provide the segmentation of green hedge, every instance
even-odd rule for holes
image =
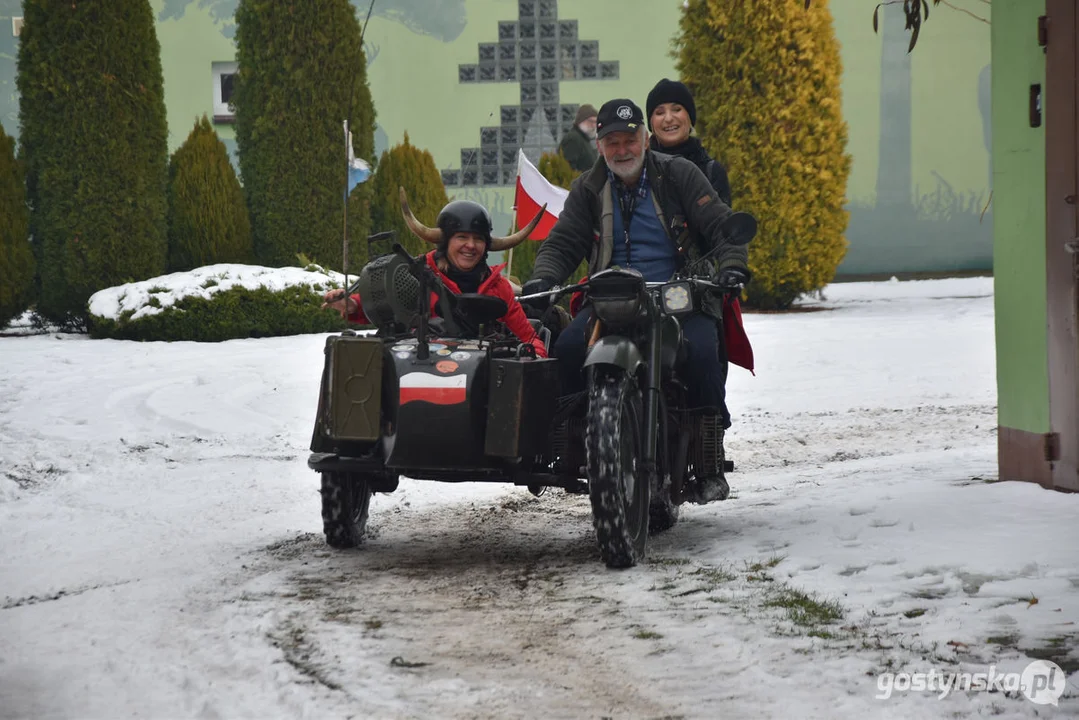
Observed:
[[[338,331],[347,328],[346,324],[334,310],[320,310],[321,295],[307,287],[292,286],[283,290],[257,289],[234,287],[212,295],[209,299],[198,296],[186,297],[154,314],[131,319],[135,311],[126,311],[116,320],[91,315],[89,325],[90,337],[146,341],[188,341],[215,342],[239,338],[252,338]],[[154,305],[152,294],[149,305]]]
[[[251,228],[242,189],[230,162],[227,150],[204,114],[196,123],[187,139],[171,157],[169,169],[169,207],[168,226],[169,270],[173,272],[225,262],[245,263],[253,259]]]
[[[845,195],[851,164],[840,92],[842,70],[839,45],[827,0],[817,0],[807,13],[802,0],[759,0],[755,2],[729,2],[718,0],[688,0],[682,4],[679,35],[675,38],[676,66],[694,96],[697,109],[696,129],[705,148],[729,169],[736,209],[752,213],[759,221],[759,232],[748,248],[752,281],[746,290],[748,303],[763,310],[788,308],[802,294],[814,292],[831,282],[848,246],[844,234],[848,220]]]
[[[166,268],[166,195],[168,150],[161,54],[150,0],[99,0],[87,1],[25,0],[22,7],[25,23],[19,41],[17,86],[20,96],[20,157],[26,162],[31,231],[41,284],[37,311],[45,317],[58,323],[82,325],[87,299],[99,289],[160,275]]]
[[[23,169],[14,156],[14,140],[6,134],[0,125],[0,328],[4,327],[13,319],[19,316],[30,304],[34,273],[34,262],[28,236],[28,211],[26,200]]]
[[[322,264],[342,264],[342,217],[347,168],[342,122],[350,115],[355,155],[374,164],[374,134],[375,112],[367,79],[366,61],[360,41],[361,30],[355,7],[347,0],[241,0],[236,11],[236,57],[239,67],[234,96],[239,163],[250,216],[256,257],[265,266],[291,265],[297,253],[304,253]],[[370,192],[365,182],[354,189],[349,198],[350,273],[361,267],[366,255],[365,237],[370,227]]]
[[[371,210],[372,226],[376,232],[396,230],[395,240],[413,255],[425,253],[432,248],[429,244],[419,239],[408,230],[402,217],[399,193],[399,188],[404,187],[407,193],[410,209],[421,222],[433,227],[440,211],[449,201],[438,169],[430,152],[413,146],[406,130],[403,142],[384,152],[378,164],[377,170],[369,183],[373,196]],[[376,250],[389,248],[391,243],[384,243]]]

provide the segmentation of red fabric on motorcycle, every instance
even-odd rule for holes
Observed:
[[[737,296],[725,295],[723,303],[723,336],[729,362],[745,368],[755,375],[754,370],[754,359],[751,345],[743,325],[739,299]]]
[[[571,296],[569,306],[569,310],[571,317],[575,317],[580,310],[584,297],[582,291],[576,291]],[[577,284],[581,284],[588,280],[587,276],[584,276]]]
[[[501,298],[510,310],[499,320],[523,342],[530,344],[535,348],[537,357],[547,358],[547,353],[542,341],[528,320],[508,280],[500,274],[506,265],[502,264],[491,268],[491,275],[478,287],[478,293]],[[426,254],[426,264],[435,273],[450,292],[460,294],[460,288],[439,269],[434,259],[435,250]],[[368,320],[363,313],[359,295],[355,294],[350,297],[355,301],[357,309],[347,317],[350,322],[361,324],[369,324]],[[431,291],[431,316],[438,316],[438,293]]]

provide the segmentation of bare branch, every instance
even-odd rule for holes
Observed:
[[[981,17],[966,9],[957,6],[946,0],[940,0],[940,3],[952,9],[966,14],[975,19],[987,24],[991,24],[988,19]],[[981,0],[987,4],[992,4],[987,0]]]

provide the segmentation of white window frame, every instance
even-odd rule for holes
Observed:
[[[20,16],[21,17],[12,17],[12,27],[13,37],[20,37],[22,29],[24,25],[24,18]]]
[[[222,89],[221,80],[224,75],[234,74],[238,72],[238,63],[234,61],[211,63],[212,81],[213,117],[215,122],[226,122],[230,123],[235,121],[235,112],[229,104],[221,102]]]

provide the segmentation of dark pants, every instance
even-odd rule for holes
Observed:
[[[681,371],[687,385],[689,409],[712,409],[720,414],[725,428],[731,425],[730,416],[725,401],[725,384],[728,372],[728,363],[715,320],[701,313],[693,313],[682,320],[682,328],[688,351],[686,361]],[[560,374],[563,394],[585,390],[585,376],[582,370],[586,354],[586,326],[591,316],[591,310],[587,308],[580,312],[561,333],[554,345],[553,356],[559,359]]]

